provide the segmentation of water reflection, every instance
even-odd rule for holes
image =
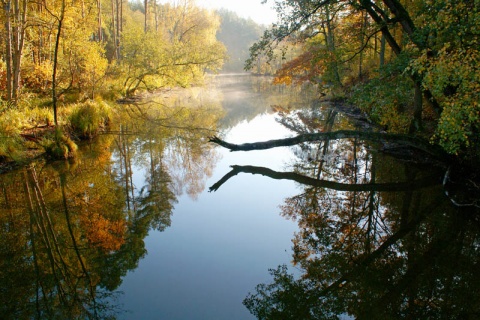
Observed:
[[[232,128],[242,121],[249,121],[263,113],[273,113],[272,106],[281,106],[286,109],[299,109],[311,105],[315,100],[317,96],[314,86],[308,86],[308,85],[291,87],[280,85],[272,85],[272,78],[257,76],[253,77],[247,74],[232,75],[227,74],[220,75],[212,79],[212,88],[218,89],[225,112],[225,116],[219,122],[221,129],[226,130]]]
[[[140,103],[123,105],[124,113],[118,127],[82,148],[80,158],[74,162],[45,163],[38,161],[21,170],[3,175],[0,181],[2,196],[0,202],[0,319],[92,319],[114,318],[124,310],[117,302],[118,289],[127,271],[135,269],[146,253],[144,240],[150,230],[164,231],[171,223],[171,216],[178,196],[185,192],[193,198],[202,191],[217,159],[213,146],[207,143],[207,137],[214,130],[221,114],[219,107],[192,97],[177,95],[161,100],[169,105],[161,104],[154,99]],[[145,174],[143,182],[137,178],[139,171]]]
[[[88,318],[105,318],[117,311],[112,299],[114,294],[109,291],[120,283],[120,277],[131,266],[127,263],[107,263],[125,259],[120,248],[129,247],[132,240],[127,234],[128,230],[122,209],[124,200],[122,196],[110,191],[116,188],[114,181],[100,171],[95,174],[85,168],[85,163],[75,165],[65,172],[64,168],[41,167],[31,166],[2,180],[3,199],[1,221],[2,228],[1,245],[1,293],[0,314],[3,319]],[[77,177],[84,174],[89,175],[88,183]],[[129,256],[136,256],[135,251]]]
[[[479,276],[474,272],[478,262],[478,210],[475,206],[455,208],[445,195],[442,184],[445,167],[404,162],[377,151],[382,146],[353,139],[303,143],[293,148],[295,159],[285,171],[276,167],[287,153],[261,153],[254,159],[261,163],[235,166],[228,172],[233,152],[218,166],[228,174],[212,189],[227,190],[224,201],[218,199],[219,193],[205,195],[203,191],[220,157],[219,152],[208,140],[213,132],[228,135],[236,125],[263,113],[255,127],[277,133],[265,128],[265,111],[278,113],[280,124],[297,134],[344,129],[371,129],[358,114],[345,115],[345,110],[316,103],[299,88],[287,93],[278,88],[274,95],[261,96],[257,90],[265,90],[263,79],[253,79],[236,98],[228,94],[237,84],[202,93],[195,88],[186,96],[171,93],[122,104],[122,117],[117,128],[82,149],[78,162],[49,164],[40,162],[16,172],[0,176],[0,319],[36,318],[122,318],[123,306],[117,300],[119,288],[130,290],[125,296],[139,317],[193,319],[201,314],[208,318],[246,319],[240,302],[253,281],[260,282],[267,263],[275,265],[290,259],[282,242],[295,226],[279,224],[283,221],[273,209],[284,198],[279,214],[299,224],[293,243],[293,261],[302,271],[301,277],[292,277],[284,266],[272,270],[273,283],[259,285],[244,303],[259,318],[286,319],[322,319],[347,314],[360,318],[473,318],[478,312]],[[294,188],[240,179],[246,173],[295,181],[301,191],[292,196]],[[231,140],[245,141],[252,127],[247,127]],[[148,257],[146,239],[155,244]],[[235,110],[223,118],[222,108]],[[173,232],[173,217],[180,232]],[[125,276],[134,269],[136,278]],[[120,286],[130,280],[130,286]]]
[[[259,174],[274,179],[290,179],[302,185],[302,193],[285,199],[280,211],[284,217],[295,220],[300,228],[293,241],[294,245],[293,261],[303,271],[300,277],[292,277],[284,265],[270,271],[274,282],[260,285],[244,301],[245,306],[259,319],[328,319],[348,315],[361,319],[401,318],[424,319],[477,318],[480,314],[480,306],[477,302],[480,289],[480,276],[476,271],[479,261],[480,212],[476,206],[454,207],[445,194],[442,182],[446,168],[400,161],[377,151],[378,145],[366,144],[355,139],[344,139],[301,144],[296,147],[297,160],[291,164],[292,172],[278,172],[268,168],[251,166],[232,166],[232,170],[210,188],[213,192],[239,173]],[[315,107],[310,110],[297,112],[282,112],[279,121],[298,133],[338,130],[362,124],[348,122],[335,107]]]

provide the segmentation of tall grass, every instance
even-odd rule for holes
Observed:
[[[81,139],[90,139],[94,137],[103,129],[108,125],[111,119],[111,107],[105,102],[99,102],[90,100],[85,102],[77,104],[73,107],[72,111],[68,118],[70,126],[74,134]]]
[[[20,135],[21,119],[20,113],[14,109],[7,109],[0,113],[0,159],[5,161],[6,160],[18,160],[24,149]]]

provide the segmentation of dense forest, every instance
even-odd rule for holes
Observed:
[[[390,0],[376,1],[354,0],[322,0],[304,1],[274,0],[275,6],[281,21],[265,32],[261,40],[252,47],[247,67],[253,71],[259,70],[268,63],[282,61],[282,66],[276,73],[275,82],[288,84],[309,82],[318,83],[321,90],[349,100],[368,114],[371,119],[380,124],[389,132],[417,135],[443,147],[450,154],[475,157],[478,153],[480,121],[480,85],[479,54],[480,6],[478,1],[428,0]]]
[[[259,25],[251,19],[246,20],[246,19],[239,17],[236,13],[223,9],[221,9],[215,12],[221,17],[221,25],[217,35],[218,40],[226,46],[228,58],[222,68],[222,72],[229,72],[233,73],[244,72],[245,61],[249,58],[249,47],[253,45],[261,36],[265,28]]]
[[[24,1],[4,2],[3,31],[6,36],[2,48],[2,78],[4,99],[15,105],[23,91],[38,92],[50,92],[53,86],[53,101],[58,100],[62,95],[75,93],[92,99],[100,88],[105,89],[106,82],[115,89],[120,89],[126,95],[132,95],[141,86],[148,88],[164,86],[182,86],[196,82],[206,70],[217,71],[224,60],[225,47],[215,39],[220,22],[219,18],[210,11],[197,7],[189,0],[180,5],[158,4],[154,1],[132,2],[114,0],[108,1],[56,2],[50,5],[46,2]],[[117,79],[118,83],[111,80]]]
[[[220,17],[211,11],[197,7],[192,0],[171,4],[161,4],[156,1],[132,2],[121,0],[102,1],[98,0],[77,1],[36,2],[27,0],[13,1],[3,1],[1,31],[4,36],[0,46],[0,137],[0,157],[4,160],[21,160],[31,141],[39,143],[46,152],[55,157],[72,157],[75,152],[75,144],[70,138],[73,132],[77,138],[90,138],[103,126],[108,125],[112,105],[117,99],[132,97],[139,93],[163,88],[184,87],[202,84],[206,73],[219,71],[226,58],[226,48],[216,37],[220,24]],[[62,128],[53,133],[50,139],[38,139],[39,128],[50,133],[53,127]]]

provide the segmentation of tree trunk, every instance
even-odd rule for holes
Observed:
[[[117,0],[111,0],[111,7],[112,25],[113,45],[114,50],[114,54],[113,58],[116,60],[120,59],[119,58],[118,56],[117,45],[117,34],[116,21],[117,17],[116,12],[116,4]]]
[[[155,31],[158,32],[159,24],[159,20],[158,5],[155,0],[154,5],[154,15],[155,27]]]
[[[389,8],[390,12],[394,15],[400,23],[403,31],[409,36],[409,38],[419,50],[425,49],[422,43],[414,37],[415,26],[408,13],[398,0],[384,0],[385,5]],[[388,28],[389,21],[387,21],[377,13],[370,0],[360,0],[360,2],[367,12],[377,25],[379,25],[383,36],[397,57],[402,51],[402,50],[399,44],[395,39]],[[438,115],[441,111],[441,107],[428,89],[423,89],[422,93],[431,104]],[[410,77],[414,82],[416,86],[421,86],[422,78],[417,74]]]
[[[422,128],[422,121],[423,101],[422,90],[421,86],[418,82],[414,82],[415,91],[414,96],[414,107],[413,118],[411,122],[409,130],[409,134],[413,134],[418,131]]]
[[[332,54],[334,60],[330,63],[334,77],[335,82],[339,85],[342,86],[341,79],[338,68],[338,62],[336,61],[335,52],[335,44],[334,29],[333,31],[334,26],[332,24],[333,17],[331,17],[329,4],[328,6],[327,4],[325,8],[326,20],[326,35],[327,35],[326,39],[328,51]]]
[[[144,19],[144,31],[146,34],[148,27],[148,0],[144,0],[144,8],[145,12]]]
[[[99,42],[103,42],[104,40],[102,27],[102,23],[101,4],[101,0],[97,0],[97,41]]]
[[[5,15],[5,21],[4,25],[5,29],[5,51],[6,73],[6,78],[7,100],[14,105],[16,105],[18,98],[18,94],[20,86],[20,80],[21,62],[24,44],[26,19],[27,5],[26,0],[21,2],[18,0],[14,0],[13,3],[10,1],[3,1],[3,8]]]
[[[385,64],[385,56],[386,42],[385,37],[382,33],[380,43],[379,63],[380,67],[383,67]]]
[[[57,88],[56,77],[58,65],[58,57],[59,45],[61,36],[62,26],[64,18],[65,10],[65,1],[67,0],[62,0],[61,11],[60,16],[58,19],[57,31],[55,45],[53,65],[52,86],[52,97],[53,103],[54,119],[54,123],[56,127],[58,126],[57,109],[57,93],[56,86]]]
[[[361,39],[361,48],[365,48],[367,40],[366,36],[368,19],[368,15],[366,13],[362,12],[362,18]],[[363,75],[363,66],[364,50],[361,50],[359,56],[359,61],[358,78],[361,79]]]
[[[116,53],[117,59],[121,59],[120,45],[120,41],[122,30],[122,21],[123,0],[117,0],[116,11],[116,18],[117,22],[116,27],[116,42],[115,47],[117,52]]]
[[[12,77],[13,79],[12,70],[12,39],[11,16],[11,1],[7,1],[3,3],[3,8],[5,12],[5,42],[6,40],[5,46],[6,74],[7,86],[6,84],[7,90],[7,101],[12,101],[13,94],[12,93],[13,88],[12,85]]]
[[[20,5],[19,0],[14,0],[14,13],[16,22],[13,28],[13,70],[12,97],[13,101],[17,102],[18,98],[18,94],[20,86],[20,81],[21,63],[23,51],[25,35],[26,16],[27,8],[27,1],[23,0]]]

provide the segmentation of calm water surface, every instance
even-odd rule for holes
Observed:
[[[390,143],[351,139],[316,141],[293,146],[245,152],[232,152],[207,141],[214,134],[231,143],[243,143],[340,130],[374,130],[361,115],[334,103],[319,103],[310,88],[271,87],[265,79],[238,75],[224,75],[214,78],[208,88],[194,88],[187,92],[173,91],[145,97],[141,102],[119,104],[118,127],[81,148],[81,157],[75,162],[36,163],[0,177],[0,319],[17,319],[253,319],[267,314],[269,319],[293,319],[356,318],[473,319],[480,314],[480,277],[478,273],[480,234],[478,187],[466,188],[454,170],[425,154],[404,160],[388,155],[400,148]]]
[[[254,289],[257,284],[271,279],[267,269],[280,264],[290,264],[291,258],[292,237],[297,227],[296,223],[280,216],[278,207],[284,198],[295,194],[297,190],[295,182],[285,181],[274,183],[260,176],[243,176],[239,177],[216,192],[211,194],[206,187],[193,198],[188,195],[180,195],[172,215],[171,227],[162,232],[152,230],[145,239],[147,254],[140,262],[138,268],[128,273],[119,289],[124,292],[120,301],[129,312],[121,318],[152,319],[255,319],[241,303],[247,294]],[[251,92],[251,87],[234,89],[224,92],[226,104],[233,96],[232,105],[224,104],[224,108],[245,108],[253,113],[241,118],[234,126],[226,130],[225,139],[234,142],[254,141],[260,137],[264,139],[283,138],[293,133],[277,122],[268,105],[264,105],[257,111],[254,102],[258,95]],[[236,154],[217,148],[218,161],[212,171],[212,175],[206,179],[206,186],[212,185],[230,170],[229,165],[253,164],[282,170],[293,155],[287,148]],[[142,185],[142,177],[137,177],[138,184]]]

